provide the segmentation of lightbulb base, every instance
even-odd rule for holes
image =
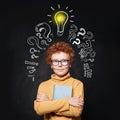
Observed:
[[[59,36],[62,36],[63,34],[63,32],[57,32],[58,37]]]

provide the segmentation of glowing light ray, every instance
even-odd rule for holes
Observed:
[[[60,9],[60,4],[58,4],[58,8]]]
[[[66,6],[65,11],[67,13],[71,14],[73,11],[73,9],[69,10],[67,9],[70,7]],[[68,15],[69,17],[70,18],[69,22],[73,23],[75,21],[70,19],[73,18],[76,16],[72,15]],[[57,7],[57,8],[59,12],[59,8],[61,12],[61,7],[59,3]],[[57,10],[55,8],[51,6],[50,8],[54,11]],[[53,17],[53,15],[49,15],[51,14],[47,15],[49,17]],[[50,20],[49,23],[52,23],[54,21]],[[64,10],[63,9],[63,11],[64,11]]]
[[[70,13],[74,11],[72,10],[69,11]]]
[[[55,10],[51,5],[51,9],[54,11]]]

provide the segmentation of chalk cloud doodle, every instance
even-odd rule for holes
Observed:
[[[36,67],[40,65],[39,63],[34,60],[39,59],[40,55],[39,55],[41,51],[44,51],[49,46],[52,41],[53,43],[53,36],[56,35],[59,37],[63,35],[65,30],[65,26],[68,20],[69,20],[71,24],[69,30],[67,40],[78,49],[79,52],[78,53],[80,60],[83,64],[84,76],[86,78],[92,78],[93,71],[92,67],[94,64],[96,53],[94,49],[93,45],[95,41],[94,36],[92,32],[82,27],[78,27],[77,25],[73,24],[75,20],[71,20],[75,17],[72,13],[72,15],[70,14],[74,11],[72,10],[73,9],[69,10],[68,6],[64,9],[66,10],[61,10],[61,7],[59,3],[58,6],[58,10],[54,15],[50,14],[46,16],[53,18],[54,18],[54,22],[50,20],[47,24],[47,22],[43,22],[36,25],[35,28],[35,35],[28,37],[27,42],[27,43],[30,47],[29,51],[31,60],[25,60],[26,67],[28,71],[28,77],[31,77],[33,82],[34,82],[35,77]],[[51,30],[51,26],[49,25],[53,25],[50,23],[55,23],[57,27],[56,26],[56,33],[52,33]],[[57,10],[51,6],[52,11],[53,11]]]

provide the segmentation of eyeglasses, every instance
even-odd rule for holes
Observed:
[[[51,60],[52,64],[56,66],[60,64],[59,63],[60,61],[61,65],[65,66],[66,64],[67,66],[70,60],[62,59],[64,60]]]

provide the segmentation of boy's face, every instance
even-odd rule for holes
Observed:
[[[57,77],[61,77],[65,76],[68,72],[70,67],[71,67],[70,62],[70,58],[69,54],[62,52],[58,52],[60,53],[54,53],[51,57],[52,62],[51,67],[53,70]]]

